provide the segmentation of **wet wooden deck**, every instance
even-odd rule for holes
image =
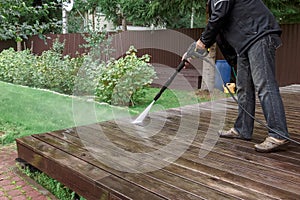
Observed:
[[[300,199],[300,147],[295,144],[290,144],[287,150],[267,154],[255,152],[253,145],[262,141],[266,136],[267,130],[256,124],[252,141],[248,141],[225,139],[216,137],[215,131],[224,124],[224,128],[230,128],[233,124],[237,111],[237,105],[229,99],[216,102],[189,106],[169,110],[165,113],[161,112],[151,114],[149,121],[143,125],[133,125],[125,121],[109,121],[97,124],[25,137],[17,140],[18,156],[22,159],[61,182],[87,199],[135,199],[139,200],[172,199],[289,199]],[[300,141],[300,86],[290,86],[281,89],[286,111],[289,129],[292,138]],[[261,110],[258,106],[256,117],[263,119]],[[221,106],[226,104],[226,109]]]

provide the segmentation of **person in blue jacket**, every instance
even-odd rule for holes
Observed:
[[[224,48],[220,48],[225,58],[230,58],[229,63],[237,63],[237,95],[239,103],[245,108],[247,112],[254,116],[255,112],[256,92],[260,101],[267,124],[271,128],[268,132],[268,137],[260,144],[255,144],[255,149],[260,152],[270,152],[278,149],[288,144],[289,133],[288,133],[284,108],[280,94],[278,85],[275,79],[275,51],[282,44],[280,39],[281,29],[275,18],[270,11],[261,0],[208,0],[209,20],[205,29],[197,43],[197,48],[208,48],[216,42],[219,46]],[[254,120],[245,111],[239,107],[238,111],[238,115],[233,127],[229,130],[219,130],[220,137],[231,138],[236,138],[248,140],[252,138],[254,124]],[[276,134],[273,130],[280,133]]]

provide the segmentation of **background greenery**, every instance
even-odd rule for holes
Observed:
[[[92,21],[85,21],[87,12],[93,16],[97,10],[105,14],[106,18],[113,21],[115,25],[119,25],[124,21],[131,24],[143,26],[163,26],[167,28],[187,28],[191,27],[191,20],[192,14],[194,20],[193,27],[203,27],[205,24],[205,15],[206,0],[170,0],[168,1],[162,0],[82,0],[75,0],[74,8],[69,14],[69,19],[70,25],[69,30],[73,32],[85,32],[88,24],[96,24]],[[61,17],[62,19],[61,5],[64,0],[0,0],[0,40],[14,39],[16,41],[21,41],[31,35],[37,34],[42,37],[46,33],[61,33]],[[300,0],[263,0],[273,13],[280,23],[300,23]]]
[[[82,17],[88,10],[91,15],[98,10],[104,14],[105,14],[106,18],[112,21],[116,25],[120,25],[124,20],[133,25],[148,26],[152,25],[157,26],[162,26],[168,28],[190,28],[192,15],[193,15],[193,27],[204,27],[206,19],[206,0],[173,0],[169,1],[161,0],[153,0],[149,1],[139,0],[89,0],[83,1],[79,0],[75,0],[75,9],[70,13],[71,19],[77,17],[79,12]],[[280,23],[295,23],[300,22],[300,4],[299,0],[263,0],[275,16]],[[77,20],[83,20],[81,17],[81,19],[77,18]]]
[[[0,80],[11,83],[33,87],[48,89],[58,92],[67,94],[71,94],[73,91],[75,78],[76,78],[78,70],[81,66],[83,61],[83,57],[71,58],[68,56],[62,57],[61,54],[56,52],[52,49],[48,51],[43,52],[41,56],[36,56],[32,54],[29,50],[20,51],[16,51],[11,48],[9,50],[3,50],[0,54]]]
[[[43,38],[43,34],[53,32],[59,32],[61,25],[61,15],[60,6],[57,1],[47,0],[0,0],[0,39],[3,40],[12,39],[20,43],[23,39],[27,39],[28,36],[37,34]]]
[[[114,61],[110,62],[104,67],[101,68],[99,75],[98,82],[96,90],[96,95],[97,99],[101,102],[106,102],[115,105],[133,105],[138,102],[141,97],[146,94],[140,91],[149,86],[152,83],[154,78],[156,78],[156,73],[153,66],[149,64],[150,56],[146,54],[141,57],[136,57],[137,50],[132,46],[131,46],[124,57]]]
[[[144,94],[141,90],[151,84],[156,75],[156,73],[153,66],[149,64],[150,58],[147,54],[139,58],[136,54],[137,50],[132,46],[123,58],[116,59],[111,59],[107,61],[101,59],[102,53],[95,50],[104,51],[96,44],[92,44],[98,48],[94,49],[88,54],[74,58],[62,55],[64,44],[56,40],[50,50],[43,52],[41,56],[34,55],[28,50],[16,51],[12,48],[4,50],[0,53],[0,80],[11,83],[33,87],[47,89],[65,94],[85,95],[96,96],[98,101],[118,105],[134,105]],[[106,38],[100,38],[101,41]],[[97,35],[103,35],[102,33]]]

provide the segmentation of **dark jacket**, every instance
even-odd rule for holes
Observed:
[[[275,18],[269,10],[264,4],[261,0],[209,0],[208,3],[209,8],[210,16],[208,23],[204,31],[201,36],[200,40],[205,44],[207,48],[216,42],[217,35],[221,34],[224,39],[234,48],[237,54],[242,54],[246,50],[256,41],[262,37],[268,34],[274,33],[280,35],[281,31],[280,27]]]

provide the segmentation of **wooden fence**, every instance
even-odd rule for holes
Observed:
[[[113,56],[116,57],[124,55],[129,46],[133,45],[137,48],[140,55],[146,53],[151,55],[151,61],[155,67],[163,69],[164,66],[175,67],[180,62],[181,56],[192,41],[198,39],[203,29],[198,28],[194,29],[161,30],[149,31],[130,31],[113,34],[112,48],[116,50]],[[281,25],[283,32],[282,37],[283,45],[277,52],[277,58],[276,62],[277,66],[276,71],[276,77],[280,86],[290,85],[291,84],[300,83],[300,60],[298,57],[300,54],[300,24],[290,24],[288,25]],[[85,41],[81,34],[46,34],[47,39],[45,41],[41,40],[37,35],[30,38],[24,43],[24,47],[32,49],[33,53],[40,54],[44,51],[52,47],[53,41],[58,37],[61,42],[65,41],[65,45],[64,54],[74,57],[84,53],[84,49],[80,46],[85,43]],[[189,81],[194,88],[200,87],[201,79],[201,72],[193,68],[189,70],[183,70],[183,75],[188,78]],[[10,47],[16,47],[15,43],[11,41],[0,41],[0,51]],[[223,59],[222,55],[217,51],[217,59]],[[164,70],[160,70],[160,73],[164,73]]]

